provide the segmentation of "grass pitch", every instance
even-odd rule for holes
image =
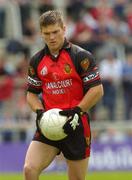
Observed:
[[[128,180],[132,180],[132,172],[89,172],[87,176],[86,180],[106,180],[104,179],[111,180],[124,180],[124,179]],[[42,175],[41,174],[40,180],[66,180],[68,179],[66,174],[58,173],[47,173]],[[23,180],[22,174],[0,174],[0,180]]]

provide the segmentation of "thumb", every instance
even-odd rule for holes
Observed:
[[[69,112],[68,114],[68,110],[62,110],[64,111],[59,111],[59,114],[63,116],[68,116]]]

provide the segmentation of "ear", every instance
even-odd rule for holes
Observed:
[[[66,31],[66,26],[64,24],[63,29],[65,33]]]

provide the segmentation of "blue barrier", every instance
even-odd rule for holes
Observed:
[[[102,143],[97,141],[92,143],[91,157],[90,158],[89,170],[94,171],[102,171],[107,170],[105,171],[122,170],[132,170],[132,141],[125,141],[117,143],[113,142]],[[28,147],[28,143],[1,143],[0,146],[0,172],[22,172],[25,156]],[[46,170],[47,171],[65,171],[66,167],[66,165],[64,161],[55,159],[52,163]]]

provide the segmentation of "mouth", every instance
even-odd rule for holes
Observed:
[[[54,41],[48,43],[51,45],[55,45],[57,43]]]

